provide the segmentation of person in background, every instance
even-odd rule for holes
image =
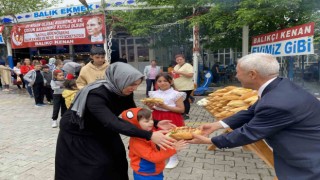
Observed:
[[[186,97],[186,93],[185,92],[181,92],[174,90],[173,85],[173,80],[171,76],[167,73],[161,73],[156,76],[156,82],[158,87],[158,91],[150,91],[149,94],[151,98],[158,98],[163,99],[164,103],[162,104],[147,104],[148,107],[153,110],[152,115],[154,119],[161,120],[171,120],[173,124],[177,126],[178,127],[184,126],[184,120],[182,114],[185,110],[184,105],[184,101]],[[165,168],[172,169],[170,168],[175,168],[178,164],[179,162],[177,154],[171,156],[168,163]]]
[[[47,61],[45,59],[41,59],[40,62],[42,66],[47,64]]]
[[[55,70],[59,70],[64,71],[62,70],[63,66],[63,61],[61,59],[57,59],[55,62]]]
[[[120,58],[120,62],[127,63],[128,63],[126,54],[122,54],[122,57]]]
[[[25,58],[24,60],[24,64],[21,66],[20,70],[24,77],[29,71],[30,71],[34,69],[34,67],[31,63],[31,62],[29,58]],[[25,80],[24,81],[25,85],[30,96],[32,98],[34,97],[33,94],[31,86],[29,86],[29,82]]]
[[[108,64],[105,60],[105,51],[103,48],[99,47],[94,47],[93,49],[92,47],[90,54],[90,58],[93,60],[83,67],[81,69],[79,76],[76,81],[77,83],[77,87],[80,89],[87,85],[88,84],[93,82],[97,80],[105,79],[105,72],[108,66]]]
[[[220,72],[219,68],[220,64],[219,62],[215,62],[213,66],[212,67],[211,72],[212,70],[213,77],[212,82],[216,85],[218,84],[220,77]]]
[[[189,119],[190,104],[189,100],[190,96],[191,93],[194,88],[193,75],[194,75],[193,70],[193,66],[190,64],[185,62],[185,58],[183,54],[177,54],[175,57],[177,65],[175,66],[173,72],[172,70],[174,81],[174,85],[176,89],[177,90],[181,92],[185,92],[187,96],[185,100],[184,101],[185,110],[184,115],[184,119]]]
[[[6,62],[0,62],[0,78],[1,76],[0,82],[1,80],[4,84],[3,85],[4,89],[1,91],[6,91],[6,92],[10,91],[10,88],[9,87],[11,83],[11,71],[10,67],[7,67],[9,66],[4,63]]]
[[[52,72],[56,69],[55,65],[56,59],[54,58],[50,58],[49,61],[50,62],[46,65],[48,65],[51,72]]]
[[[44,88],[44,93],[46,97],[48,104],[52,105],[53,103],[53,89],[52,91],[51,87],[52,73],[50,70],[49,66],[47,65],[43,65],[42,68],[43,75],[46,81]]]
[[[74,62],[69,62],[64,64],[62,69],[63,69],[66,74],[66,78],[68,79],[72,79],[77,78],[79,74],[81,69],[84,65],[82,62],[81,64]]]
[[[156,85],[155,80],[156,76],[161,72],[163,71],[161,70],[160,66],[157,66],[156,61],[157,60],[152,60],[151,63],[151,65],[147,65],[144,69],[144,73],[146,80],[146,85],[147,83],[146,90],[146,97],[149,97],[149,94],[148,94],[151,89],[151,85],[153,90],[154,91],[156,90],[155,85]]]
[[[279,77],[279,73],[280,65],[276,58],[270,54],[262,53],[252,53],[239,59],[236,69],[237,73],[236,77],[241,83],[242,87],[258,91],[259,100],[247,110],[243,110],[230,117],[224,119],[213,123],[205,124],[200,127],[206,136],[194,135],[194,139],[189,143],[204,144],[213,144],[219,148],[231,148],[250,144],[263,139],[270,145],[273,150],[275,171],[279,180],[314,180],[319,179],[320,175],[320,101],[311,94],[288,79]],[[232,132],[210,138],[205,137],[218,129],[231,128]]]
[[[21,82],[24,80],[23,79],[23,75],[21,73],[21,69],[20,71],[21,65],[21,63],[19,62],[17,62],[16,66],[14,66],[12,75],[15,80],[17,83],[18,90],[19,89],[21,89],[21,87],[18,83],[19,81],[19,79],[22,84],[25,84]]]
[[[62,92],[62,96],[65,100],[66,107],[68,110],[76,94],[79,90],[77,87],[75,79],[69,79],[67,78],[64,83],[64,87],[65,87],[64,91]]]
[[[24,78],[29,84],[29,86],[31,86],[33,90],[35,102],[35,107],[40,107],[45,105],[43,101],[44,97],[44,85],[46,84],[46,80],[43,75],[43,72],[41,72],[41,68],[42,68],[41,64],[39,62],[35,62],[34,67],[35,69],[32,70],[27,73],[24,77]]]
[[[39,60],[35,59],[33,60],[32,61],[32,65],[35,66],[35,64],[40,63]]]
[[[167,72],[168,70],[168,72],[173,78],[173,74],[172,73],[176,64],[176,62],[172,62],[169,66]]]
[[[157,148],[156,144],[151,141],[148,141],[144,139],[135,137],[130,137],[129,144],[129,151],[130,165],[133,170],[133,174],[134,180],[148,179],[153,180],[163,180],[164,177],[163,172],[165,165],[165,160],[171,156],[177,153],[177,151],[181,150],[185,148],[187,144],[183,141],[178,141],[173,145],[175,149],[169,149],[165,150]],[[121,118],[135,125],[138,128],[143,130],[152,132],[154,129],[154,122],[152,117],[152,113],[150,110],[143,108],[131,108],[121,113]]]
[[[51,123],[52,128],[56,128],[58,125],[57,121],[59,114],[60,108],[61,110],[61,118],[67,109],[66,106],[64,98],[62,97],[62,93],[64,90],[64,84],[63,86],[64,81],[65,81],[63,72],[61,70],[57,69],[53,71],[53,78],[50,84],[53,91],[53,106],[52,121],[52,125]]]

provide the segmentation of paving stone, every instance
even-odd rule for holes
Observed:
[[[228,172],[238,172],[247,173],[247,171],[245,167],[233,166],[225,165],[225,171]]]
[[[200,169],[204,168],[203,167],[203,163],[199,162],[184,162],[183,165],[183,167],[190,167]]]
[[[185,173],[181,173],[179,177],[179,179],[184,180],[201,180],[203,175],[203,174],[192,173],[192,174]]]
[[[247,168],[247,173],[250,174],[259,174],[270,175],[270,171],[269,173],[268,169],[264,169],[252,168]]]
[[[214,173],[214,177],[220,178],[218,177],[225,178],[236,178],[236,173],[234,172],[224,172],[215,170]]]
[[[235,161],[230,161],[217,159],[215,160],[215,164],[225,165],[234,166],[235,165]]]
[[[237,179],[253,180],[259,180],[262,178],[257,174],[248,174],[239,172],[235,173],[237,174]]]

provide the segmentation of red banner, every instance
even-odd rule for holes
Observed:
[[[252,46],[257,45],[270,43],[288,40],[302,37],[313,36],[314,34],[314,26],[315,26],[314,22],[311,22],[309,23],[284,29],[278,31],[272,32],[265,34],[252,37]]]
[[[17,24],[13,26],[11,33],[11,38],[12,48],[14,49],[31,47],[54,46],[64,45],[85,44],[100,44],[104,43],[105,39],[105,31],[106,33],[104,15],[93,15],[91,16],[73,17],[71,18],[55,19],[48,21],[42,21],[24,24]]]

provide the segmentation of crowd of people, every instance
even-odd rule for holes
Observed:
[[[276,174],[279,180],[294,179],[300,179],[313,180],[320,176],[320,147],[317,143],[320,141],[319,100],[287,79],[279,77],[279,63],[272,55],[261,53],[253,53],[238,60],[236,77],[244,88],[249,88],[257,91],[260,99],[247,110],[243,110],[224,120],[199,126],[203,134],[199,135],[193,134],[193,139],[186,141],[182,140],[178,141],[165,135],[170,129],[186,125],[184,121],[189,114],[190,106],[188,99],[193,89],[193,66],[185,61],[185,57],[181,53],[175,56],[177,64],[168,72],[163,72],[156,65],[156,61],[151,61],[151,65],[146,67],[143,74],[131,65],[121,62],[109,64],[105,61],[105,52],[103,48],[92,48],[90,56],[92,60],[84,66],[73,62],[64,63],[55,59],[50,59],[49,64],[42,64],[25,59],[23,65],[17,65],[13,70],[15,79],[19,79],[25,88],[30,87],[29,95],[35,99],[35,107],[43,107],[45,94],[48,102],[53,103],[52,127],[58,127],[59,110],[61,117],[59,125],[60,129],[57,142],[55,161],[55,180],[69,179],[111,179],[128,180],[128,163],[124,145],[119,134],[130,136],[129,145],[129,151],[130,165],[133,170],[133,176],[135,180],[146,179],[164,180],[163,169],[168,168],[175,168],[179,163],[177,152],[186,148],[186,144],[213,144],[219,148],[231,148],[245,145],[264,139],[273,148]],[[163,103],[147,103],[145,107],[137,107],[134,101],[133,94],[137,87],[146,79],[147,81],[146,97],[163,99]],[[232,132],[213,137],[210,136],[215,130],[231,127]],[[8,71],[8,67],[1,65],[1,76],[5,76],[3,71]],[[297,143],[306,144],[298,147]]]

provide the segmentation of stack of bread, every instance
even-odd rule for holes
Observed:
[[[256,102],[258,98],[257,91],[256,91],[249,89],[238,87],[233,86],[229,86],[222,89],[220,89],[210,94],[209,95],[206,99],[207,100],[200,101],[199,105],[203,105],[217,120],[221,120],[234,114],[238,112],[238,111],[245,110],[250,106]]]
[[[246,110],[250,106],[254,104],[258,99],[257,91],[249,89],[241,88],[233,86],[229,86],[222,89],[220,89],[212,93],[206,98],[199,101],[197,105],[204,106],[217,120],[221,120],[226,118],[242,110]],[[269,146],[263,141],[261,140],[251,144],[244,146],[255,153],[264,161],[271,167],[274,167],[273,157],[273,153]],[[206,149],[211,150],[215,150],[217,146],[211,145]],[[231,132],[231,129],[226,129],[225,132]]]

